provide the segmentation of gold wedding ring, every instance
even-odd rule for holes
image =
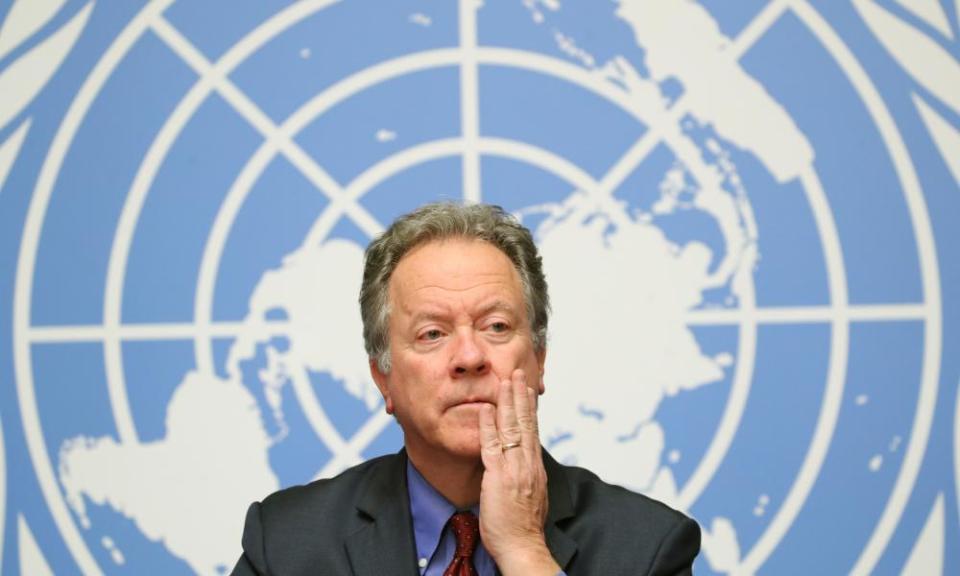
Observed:
[[[513,442],[506,444],[502,445],[502,452],[505,452],[511,449],[521,446],[521,442]]]

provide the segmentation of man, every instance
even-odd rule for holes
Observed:
[[[645,497],[605,483],[587,470],[560,465],[541,449],[537,428],[537,401],[542,393],[549,303],[540,258],[529,231],[497,206],[430,204],[400,218],[367,248],[360,302],[371,375],[403,431],[405,449],[398,454],[371,460],[332,478],[278,492],[249,508],[243,539],[244,553],[234,570],[235,574],[312,574],[488,576],[499,572],[505,576],[688,574],[701,542],[698,525],[684,515]]]

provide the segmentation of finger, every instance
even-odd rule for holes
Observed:
[[[501,442],[503,446],[514,444],[521,442],[521,434],[517,418],[515,401],[511,381],[505,379],[501,384],[498,395],[497,418],[497,425]],[[504,454],[511,452],[515,452],[518,450],[514,449],[508,449]]]
[[[539,440],[539,434],[537,410],[538,402],[538,396],[536,391],[530,388],[526,388],[526,394],[532,419],[534,423],[533,432],[533,436],[531,442],[535,458],[538,463],[541,459],[541,444]]]
[[[538,443],[537,436],[537,425],[536,416],[531,407],[525,373],[520,369],[513,371],[513,394],[518,423],[521,434],[521,444],[528,457],[532,458],[535,454],[534,446]]]
[[[528,389],[524,370],[516,369],[513,374],[513,396],[518,423],[524,436],[523,440],[528,440],[527,433],[531,430],[535,430],[537,424],[535,416],[531,410],[530,401],[527,392]]]
[[[482,406],[479,415],[479,433],[481,445],[481,455],[485,468],[489,469],[502,461],[502,446],[496,423],[496,409],[490,404]]]

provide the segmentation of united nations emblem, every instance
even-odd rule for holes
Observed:
[[[629,0],[587,6],[553,0],[441,3],[308,0],[286,4],[152,1],[137,9],[92,2],[29,6],[22,0],[11,5],[0,33],[0,93],[15,95],[0,105],[0,209],[6,232],[10,318],[3,335],[3,434],[8,484],[6,536],[18,539],[17,557],[3,557],[3,571],[226,573],[237,559],[245,505],[281,487],[330,476],[362,460],[398,449],[402,440],[367,372],[357,300],[364,247],[392,218],[427,201],[446,198],[502,204],[534,232],[542,252],[554,304],[541,417],[542,441],[555,457],[687,511],[705,528],[698,573],[941,572],[960,563],[945,535],[956,533],[959,474],[941,454],[960,451],[958,367],[944,352],[959,327],[955,217],[960,196],[960,74],[956,12],[937,2],[770,2],[747,5]]]

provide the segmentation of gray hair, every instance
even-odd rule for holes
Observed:
[[[478,204],[474,205],[463,205],[450,202],[439,202],[425,205],[395,220],[386,231],[368,246],[365,253],[364,271],[360,294],[360,303],[365,348],[369,358],[376,361],[379,369],[384,373],[390,372],[389,323],[390,304],[388,296],[389,280],[403,256],[415,247],[429,242],[453,238],[476,239],[490,243],[509,258],[520,277],[534,348],[539,352],[545,351],[549,310],[549,299],[541,259],[531,233],[518,220],[498,206]]]

